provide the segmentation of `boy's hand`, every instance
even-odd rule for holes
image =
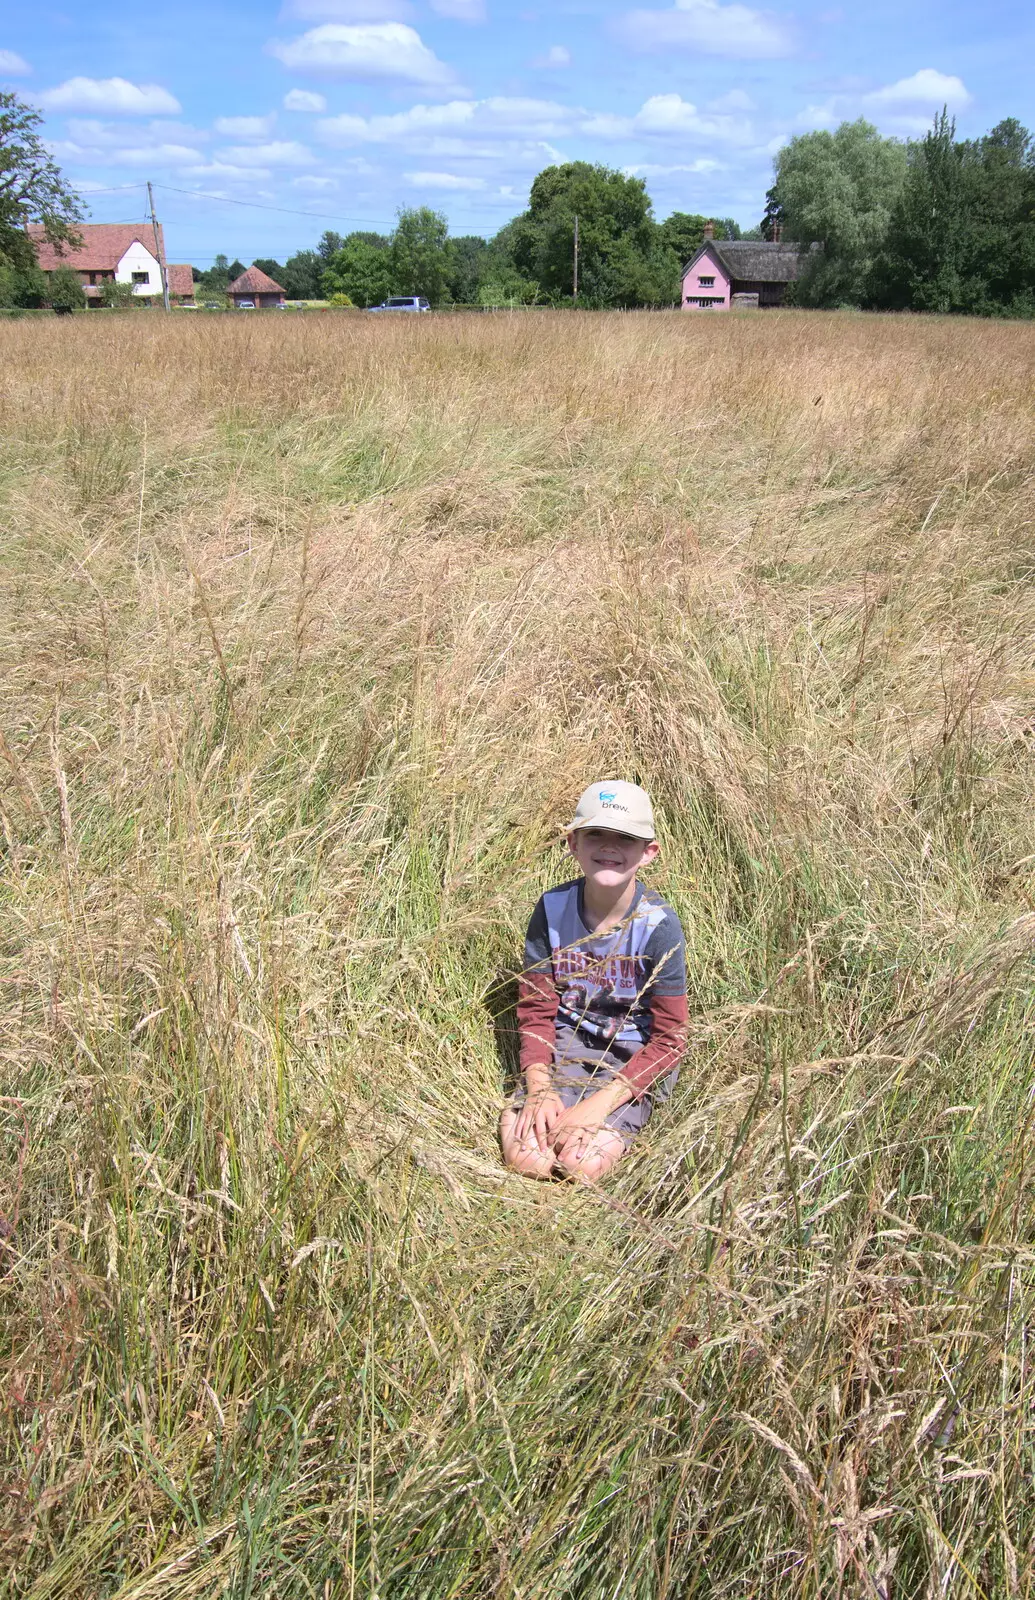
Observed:
[[[540,1074],[533,1070],[526,1074],[526,1100],[519,1112],[514,1130],[519,1142],[526,1143],[533,1129],[540,1149],[546,1151],[551,1145],[550,1132],[564,1111],[563,1102],[552,1087],[551,1074],[547,1071]]]
[[[549,1142],[558,1155],[576,1155],[588,1145],[603,1125],[611,1109],[600,1093],[589,1096],[574,1106],[564,1110],[552,1125]]]
[[[623,1078],[618,1077],[609,1084],[586,1097],[574,1106],[565,1110],[553,1124],[550,1142],[558,1155],[577,1155],[587,1147],[611,1115],[634,1096],[634,1090]]]

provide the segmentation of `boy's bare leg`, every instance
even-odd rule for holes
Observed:
[[[558,1166],[557,1157],[551,1149],[541,1149],[533,1129],[530,1130],[525,1140],[519,1140],[515,1132],[519,1111],[509,1106],[502,1114],[499,1126],[499,1135],[504,1159],[507,1166],[520,1174],[534,1178],[547,1179],[553,1176]]]
[[[625,1143],[620,1135],[607,1128],[601,1128],[577,1153],[573,1148],[570,1153],[554,1157],[558,1170],[577,1181],[595,1183],[612,1169],[625,1153]]]

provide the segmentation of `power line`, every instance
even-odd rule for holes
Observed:
[[[320,220],[343,222],[364,222],[378,228],[391,227],[391,223],[385,223],[383,219],[373,219],[350,216],[322,214],[237,199],[196,190],[187,190],[170,185],[156,184],[155,187],[194,198],[207,198],[221,204],[231,204]]]

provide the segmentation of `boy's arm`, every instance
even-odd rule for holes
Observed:
[[[666,1075],[679,1065],[686,1048],[689,1020],[687,996],[683,993],[676,995],[652,994],[649,1002],[652,1018],[651,1036],[647,1044],[634,1054],[622,1070],[619,1079],[629,1085],[631,1091],[624,1099],[639,1099],[658,1078]]]
[[[553,979],[549,933],[543,901],[539,900],[532,916],[525,941],[524,970],[519,977],[517,1015],[520,1045],[520,1066],[530,1087],[530,1075],[547,1080],[552,1067],[556,1037],[556,1018],[559,998]]]
[[[548,1074],[552,1066],[556,1037],[556,1017],[558,1005],[558,995],[551,979],[546,973],[533,971],[521,975],[518,986],[519,996],[517,1009],[520,1046],[520,1066],[526,1076],[537,1068],[544,1074]]]
[[[679,1065],[686,1048],[689,1020],[684,936],[679,920],[671,908],[667,908],[665,917],[653,933],[645,951],[651,975],[645,998],[651,1017],[650,1039],[626,1064],[621,1075],[632,1087],[632,1098],[640,1098],[657,1079],[666,1075]]]

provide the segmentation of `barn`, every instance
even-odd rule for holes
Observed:
[[[284,304],[285,298],[285,290],[260,268],[252,265],[228,286],[227,292],[236,308],[240,308],[243,302],[249,303],[256,309],[275,308]]]

